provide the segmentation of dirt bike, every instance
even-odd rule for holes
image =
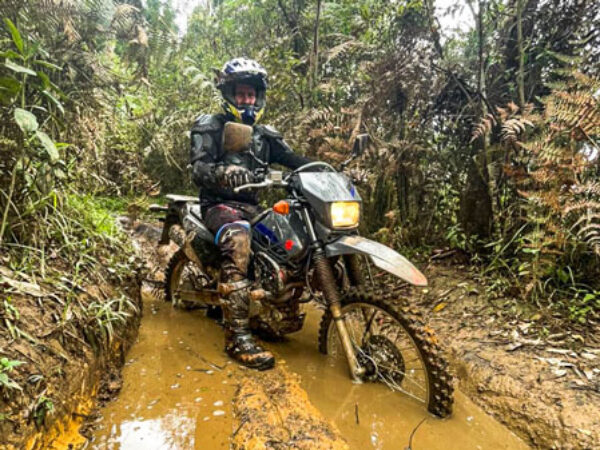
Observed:
[[[321,319],[318,340],[319,349],[323,354],[345,355],[351,378],[357,382],[378,381],[423,403],[428,411],[439,417],[451,415],[453,396],[452,381],[433,332],[425,325],[418,312],[388,290],[376,288],[369,271],[370,263],[415,286],[427,286],[427,278],[412,264],[394,250],[358,235],[362,199],[349,177],[323,162],[312,162],[288,173],[270,170],[264,165],[261,181],[241,186],[234,190],[281,188],[287,191],[288,197],[250,219],[253,256],[249,273],[255,287],[251,292],[251,327],[260,335],[281,336],[301,330],[305,318],[299,305],[309,301],[317,302],[325,311]],[[161,243],[167,243],[171,237],[181,246],[171,259],[166,272],[166,300],[177,306],[201,305],[213,313],[219,306],[219,253],[212,234],[203,223],[199,201],[194,197],[170,195],[168,207],[153,207],[165,213]],[[367,136],[361,134],[355,143],[353,155],[343,166],[365,149]],[[186,233],[172,233],[176,225]]]

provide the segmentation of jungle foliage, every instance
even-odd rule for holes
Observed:
[[[266,121],[281,129],[294,148],[310,156],[338,162],[347,158],[354,135],[367,131],[373,139],[369,150],[352,168],[366,201],[364,230],[399,245],[410,247],[447,247],[465,252],[497,279],[500,290],[523,294],[542,305],[559,305],[574,320],[584,321],[600,309],[600,189],[598,185],[600,120],[600,4],[592,0],[458,0],[444,10],[432,0],[385,2],[373,0],[210,0],[198,3],[183,30],[176,23],[178,1],[166,0],[4,0],[1,6],[0,57],[0,202],[2,251],[14,258],[32,249],[67,253],[71,240],[57,224],[76,220],[69,200],[81,195],[141,196],[193,190],[187,169],[188,128],[198,112],[219,112],[220,101],[213,85],[213,68],[240,54],[258,59],[269,70],[270,84]],[[460,12],[473,25],[453,30],[439,21]]]

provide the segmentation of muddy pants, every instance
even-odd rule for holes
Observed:
[[[249,302],[248,289],[250,284],[247,279],[251,250],[250,244],[251,240],[249,220],[261,211],[259,207],[251,205],[236,203],[227,203],[207,207],[203,213],[204,223],[215,236],[215,242],[218,246],[222,254],[221,273],[220,281],[230,292],[222,296],[222,304],[226,328],[229,333],[245,333],[248,329]]]
[[[225,204],[219,204],[207,207],[203,210],[204,223],[215,236],[215,242],[221,251],[223,259],[222,265],[221,282],[229,283],[247,278],[248,265],[250,260],[250,227],[248,220],[255,216],[261,209],[257,206],[234,202]]]

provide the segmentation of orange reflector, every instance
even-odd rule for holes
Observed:
[[[288,202],[284,200],[281,200],[274,204],[272,208],[274,212],[279,213],[277,214],[285,215],[289,214],[290,210],[290,206]]]

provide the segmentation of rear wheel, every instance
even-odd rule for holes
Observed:
[[[344,296],[342,303],[342,311],[351,340],[359,362],[365,369],[364,380],[382,382],[391,389],[402,393],[422,403],[428,411],[439,417],[446,417],[451,414],[453,399],[452,379],[447,370],[447,362],[443,359],[433,331],[426,326],[418,313],[406,304],[391,304],[391,294],[352,288]],[[345,357],[330,312],[326,311],[321,321],[319,333],[319,348],[322,353],[341,358]]]
[[[209,305],[201,302],[182,299],[180,293],[184,291],[190,292],[202,290],[208,282],[207,276],[203,273],[201,269],[187,257],[184,251],[180,248],[171,258],[167,266],[165,274],[165,300],[172,303],[174,307],[188,310],[206,307]]]

